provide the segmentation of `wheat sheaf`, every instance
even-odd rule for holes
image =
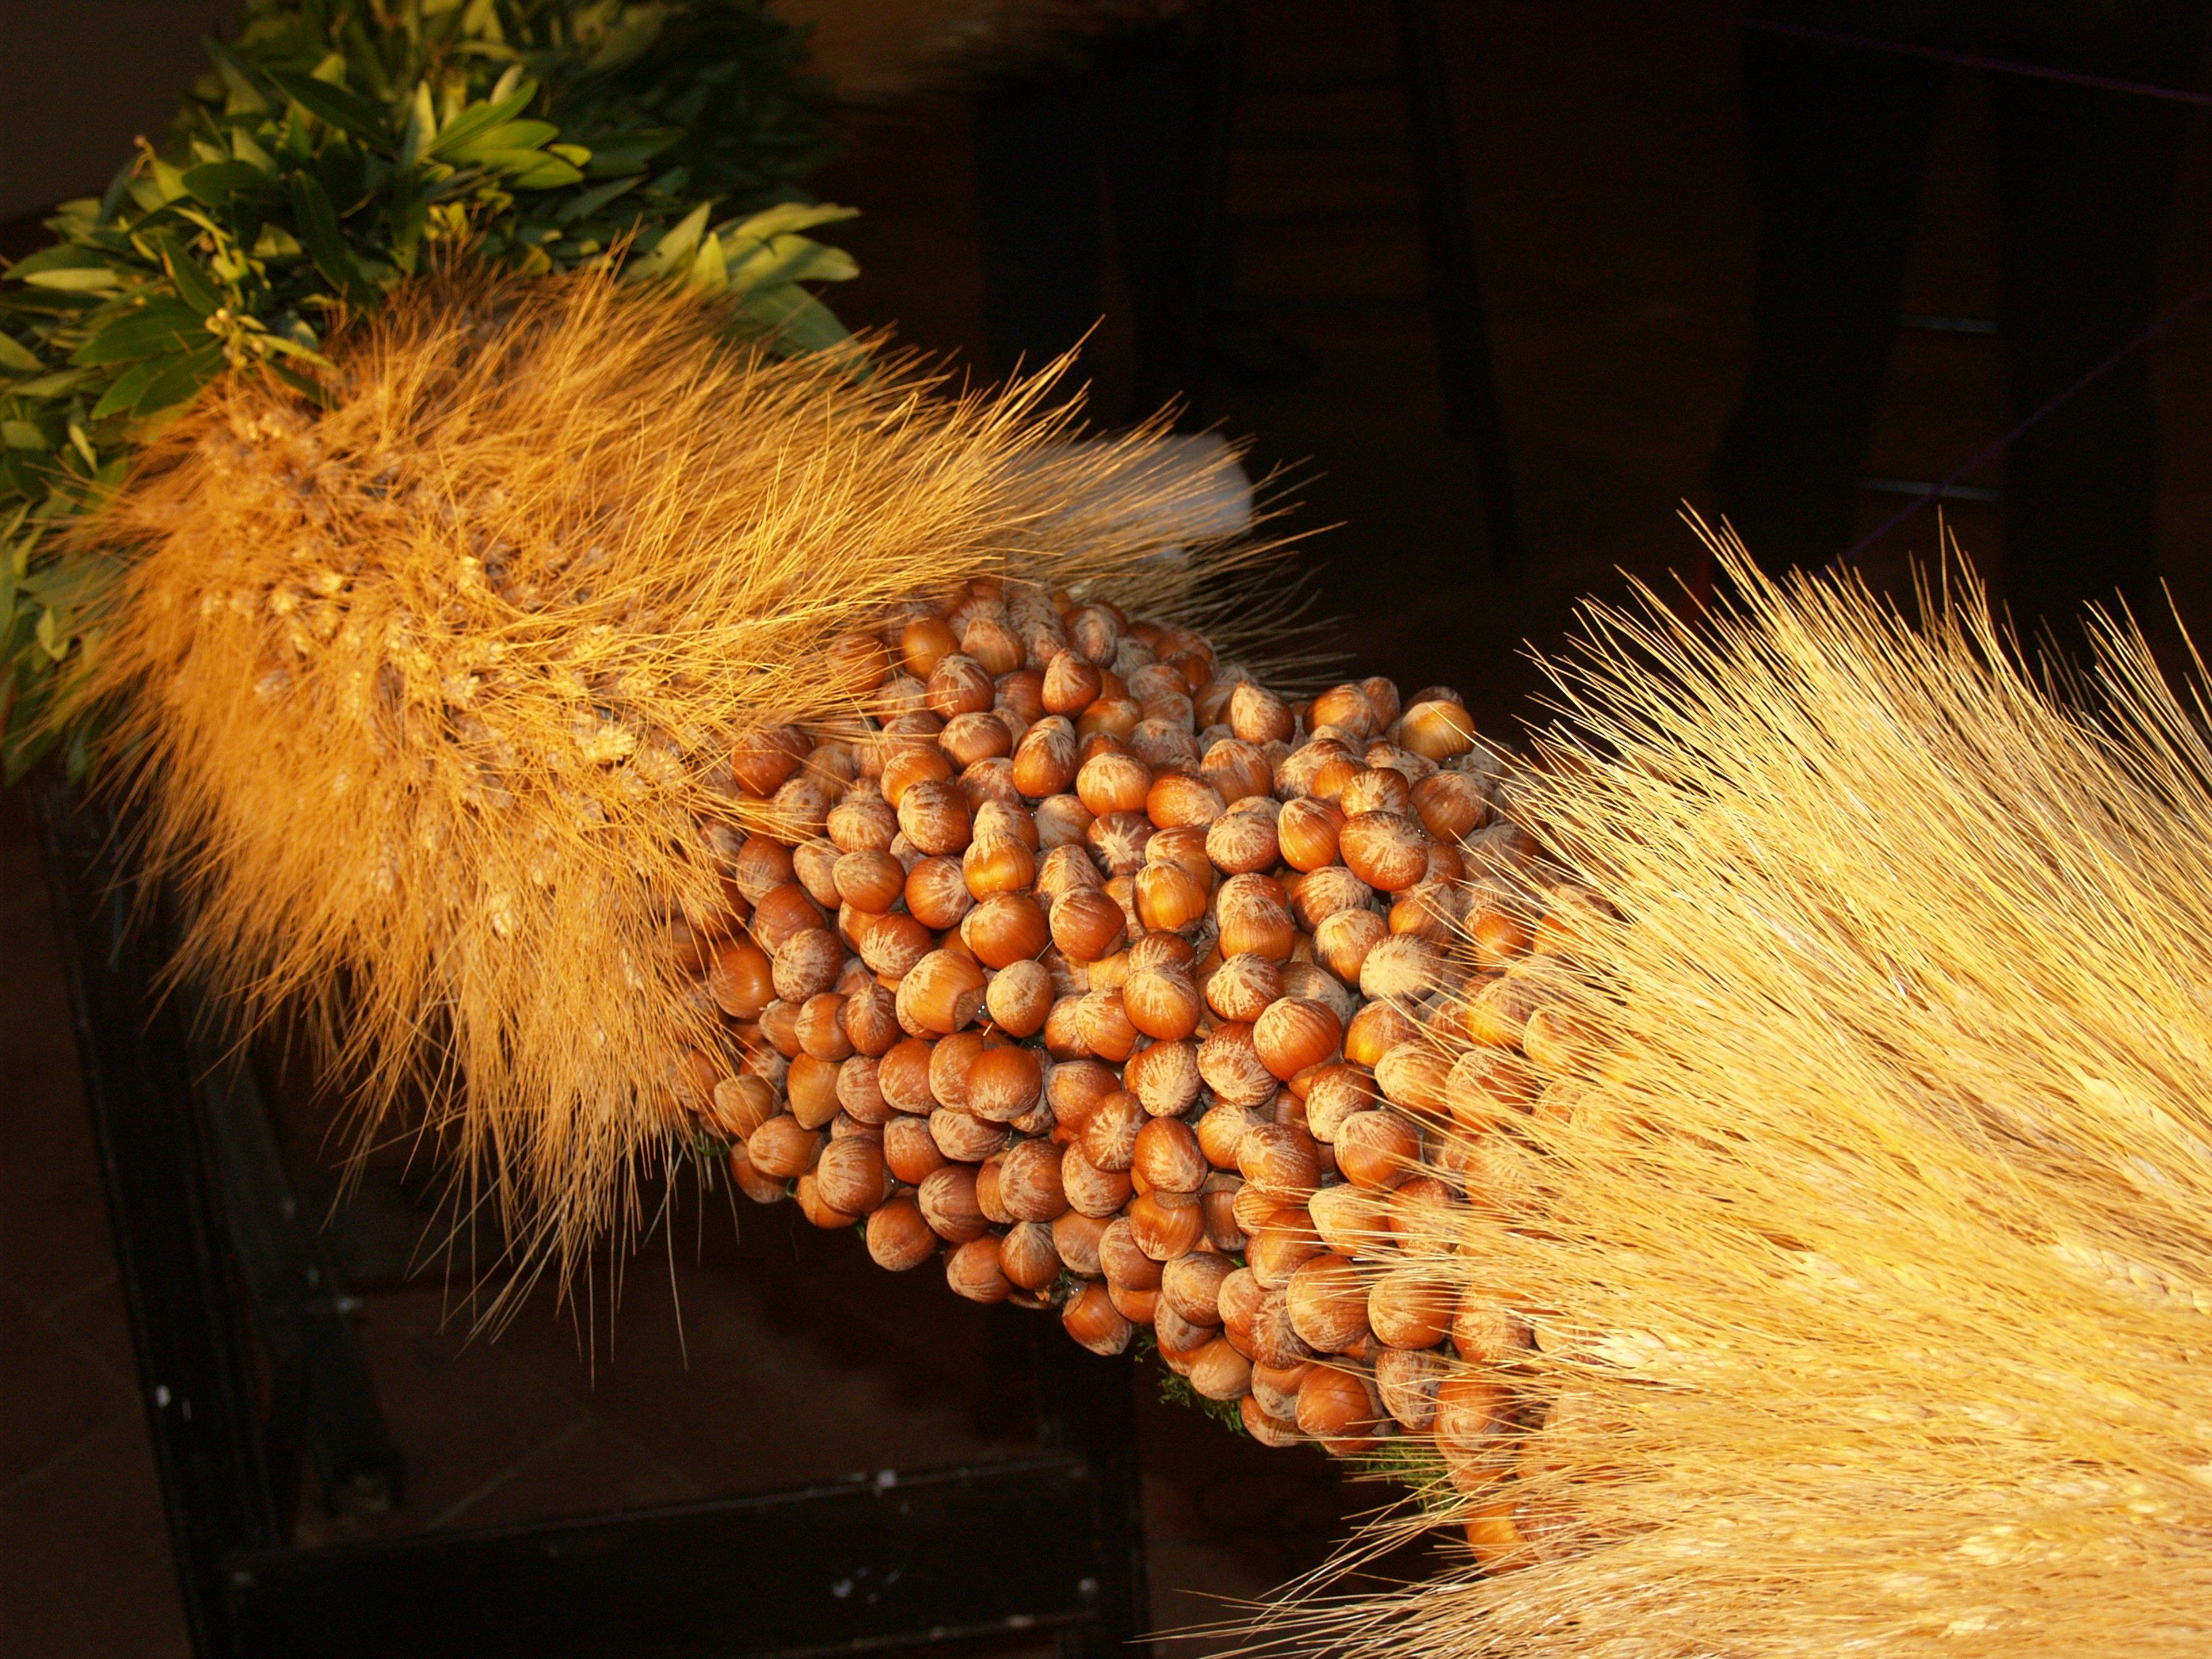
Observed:
[[[1468,1137],[1445,1160],[1509,1175],[1410,1267],[1519,1312],[1519,1340],[1451,1366],[1433,1430],[1449,1479],[1361,1541],[1363,1555],[1446,1513],[1464,1519],[1484,1560],[1377,1599],[1319,1582],[1264,1626],[1276,1641],[1346,1654],[1626,1659],[2201,1655],[2212,1638],[2212,780],[2204,707],[2172,690],[2132,625],[2106,624],[2095,669],[2069,689],[2030,668],[1970,579],[1929,587],[1911,621],[1847,578],[1773,585],[1725,547],[1739,604],[1676,615],[1653,599],[1589,611],[1579,647],[1553,661],[1560,719],[1515,804],[1572,881],[1602,895],[1616,917],[1585,916],[1577,989],[1556,991],[1594,1042],[1550,1076],[1530,1112]]]
[[[211,987],[246,1024],[295,1010],[356,1091],[365,1135],[386,1132],[394,1104],[419,1086],[457,1156],[465,1206],[495,1206],[521,1255],[573,1268],[591,1243],[637,1224],[638,1181],[680,1138],[666,1071],[673,1055],[720,1032],[717,1011],[668,957],[667,923],[720,906],[712,826],[773,819],[776,803],[747,797],[726,764],[733,744],[767,726],[856,715],[837,641],[903,599],[988,572],[1076,586],[1104,575],[1162,611],[1202,602],[1207,560],[1160,557],[1218,482],[1166,460],[1157,432],[1073,448],[1029,389],[957,397],[896,359],[777,358],[732,341],[716,307],[582,275],[544,281],[448,278],[415,284],[338,339],[326,407],[245,377],[221,385],[154,445],[90,533],[131,560],[94,688],[115,702],[146,863],[179,889],[187,920],[178,970]]]

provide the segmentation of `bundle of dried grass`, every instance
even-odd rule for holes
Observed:
[[[1429,1265],[1462,1291],[1458,1349],[1433,1425],[1471,1540],[1487,1561],[1379,1601],[1308,1599],[1274,1632],[1355,1655],[1632,1656],[2200,1655],[2212,1632],[2212,793],[2203,708],[2176,699],[2132,628],[2106,629],[2091,704],[2061,694],[2025,669],[1969,580],[1927,597],[1917,629],[1845,580],[1774,587],[1726,549],[1741,606],[1686,620],[1658,605],[1592,611],[1582,649],[1554,670],[1566,718],[1520,804],[1571,875],[1612,901],[1578,917],[1581,988],[1553,992],[1604,1038],[1518,1116],[1430,1155],[1470,1172],[1471,1206]],[[1468,1313],[1486,1304],[1525,1314],[1534,1346]],[[1432,1518],[1415,1505],[1363,1541],[1366,1550]]]
[[[1053,454],[1030,395],[945,399],[910,368],[828,358],[774,361],[729,343],[714,307],[583,276],[536,283],[483,279],[416,284],[339,342],[329,408],[241,377],[214,391],[156,444],[93,533],[133,557],[98,677],[121,711],[152,868],[179,879],[191,919],[179,963],[250,1020],[302,1006],[327,1050],[359,1084],[369,1133],[410,1084],[423,1082],[470,1174],[465,1202],[497,1201],[512,1241],[542,1261],[635,1222],[636,1177],[670,1143],[669,1060],[720,1023],[660,944],[670,917],[713,914],[723,887],[697,825],[771,812],[731,779],[732,747],[765,725],[842,718],[859,707],[833,641],[895,601],[982,573],[1036,574],[1062,586],[1120,571],[1119,592],[1169,609],[1203,563],[1156,560],[1188,503],[1203,519],[1220,491],[1149,435]]]

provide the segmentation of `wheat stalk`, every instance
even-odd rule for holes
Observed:
[[[1518,1426],[1490,1451],[1516,1480],[1468,1479],[1443,1512],[1518,1528],[1518,1547],[1384,1598],[1334,1598],[1325,1578],[1261,1623],[1264,1638],[1350,1654],[1621,1658],[2201,1654],[2212,1631],[2212,766],[2201,708],[2172,692],[2131,626],[2106,624],[2087,700],[2069,700],[2024,665],[1969,576],[1926,594],[1915,627],[1847,579],[1773,586],[1723,544],[1741,604],[1684,617],[1657,603],[1590,609],[1578,650],[1553,665],[1560,718],[1516,799],[1574,878],[1601,890],[1620,918],[1594,931],[1571,1000],[1606,1037],[1547,1109],[1488,1136],[1523,1149],[1510,1206],[1476,1206],[1430,1264],[1469,1291],[1505,1294],[1534,1314],[1537,1346],[1514,1373]],[[1396,1516],[1363,1550],[1431,1522],[1434,1510]]]
[[[328,409],[244,377],[218,386],[155,446],[89,534],[132,558],[95,688],[118,700],[149,865],[183,889],[191,917],[178,968],[211,984],[247,1025],[295,1008],[358,1089],[364,1137],[379,1134],[410,1087],[426,1089],[434,1130],[459,1141],[465,1208],[495,1203],[523,1255],[573,1267],[591,1241],[637,1224],[637,1178],[672,1146],[668,1060],[721,1027],[661,945],[669,917],[713,913],[721,889],[697,823],[757,817],[722,764],[735,742],[765,726],[857,717],[823,655],[833,638],[909,598],[984,573],[1018,573],[1076,587],[1112,574],[1118,592],[1156,612],[1218,605],[1219,573],[1248,555],[1174,554],[1176,532],[1218,489],[1164,459],[1158,430],[1059,453],[1068,416],[1038,412],[1039,381],[1003,395],[948,397],[912,362],[769,358],[729,344],[713,307],[580,276],[538,283],[451,278],[404,288],[380,316],[339,339]]]

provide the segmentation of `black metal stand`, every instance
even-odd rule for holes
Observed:
[[[1216,71],[1203,173],[1205,196],[1194,242],[1200,325],[1186,376],[1191,409],[1202,416],[1211,367],[1206,349],[1209,327],[1275,314],[1315,314],[1398,307],[1398,299],[1317,295],[1262,301],[1237,295],[1235,219],[1228,203],[1231,158],[1237,150],[1409,152],[1418,190],[1425,269],[1425,292],[1414,301],[1430,313],[1448,430],[1470,444],[1491,562],[1499,575],[1517,574],[1523,562],[1510,460],[1489,341],[1473,221],[1467,204],[1454,112],[1443,69],[1433,0],[1396,0],[1395,62],[1389,73],[1346,72],[1272,84],[1267,90],[1328,92],[1371,86],[1395,88],[1405,112],[1405,131],[1254,131],[1241,125],[1238,110],[1246,83],[1244,0],[1215,0],[1207,11]],[[1276,221],[1364,216],[1297,212]]]
[[[1066,1659],[1097,1659],[1142,1633],[1146,1595],[1129,1367],[1085,1354],[1036,1321],[1039,1454],[1032,1458],[571,1520],[307,1548],[290,1547],[291,1510],[303,1460],[314,1463],[330,1501],[374,1504],[395,1496],[400,1472],[326,1256],[299,1215],[250,1073],[194,1044],[179,1000],[157,998],[155,929],[131,924],[132,885],[116,860],[113,823],[53,783],[39,795],[42,836],[109,1211],[189,1627],[200,1659],[497,1658],[729,1659],[887,1650],[1028,1632],[1053,1633]]]

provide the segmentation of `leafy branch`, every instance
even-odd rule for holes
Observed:
[[[836,345],[846,331],[805,285],[856,275],[849,256],[804,234],[853,213],[796,198],[793,179],[821,155],[820,129],[796,69],[799,37],[748,0],[255,0],[234,44],[209,43],[211,72],[187,100],[171,148],[142,147],[100,198],[66,203],[49,223],[56,241],[9,269],[0,284],[0,769],[13,782],[68,730],[72,772],[88,763],[91,732],[75,705],[74,684],[99,645],[97,618],[116,565],[68,541],[64,530],[120,483],[135,449],[225,372],[260,371],[319,399],[330,331],[428,265],[442,246],[531,275],[621,262],[624,275],[727,296],[738,325],[793,352]]]

